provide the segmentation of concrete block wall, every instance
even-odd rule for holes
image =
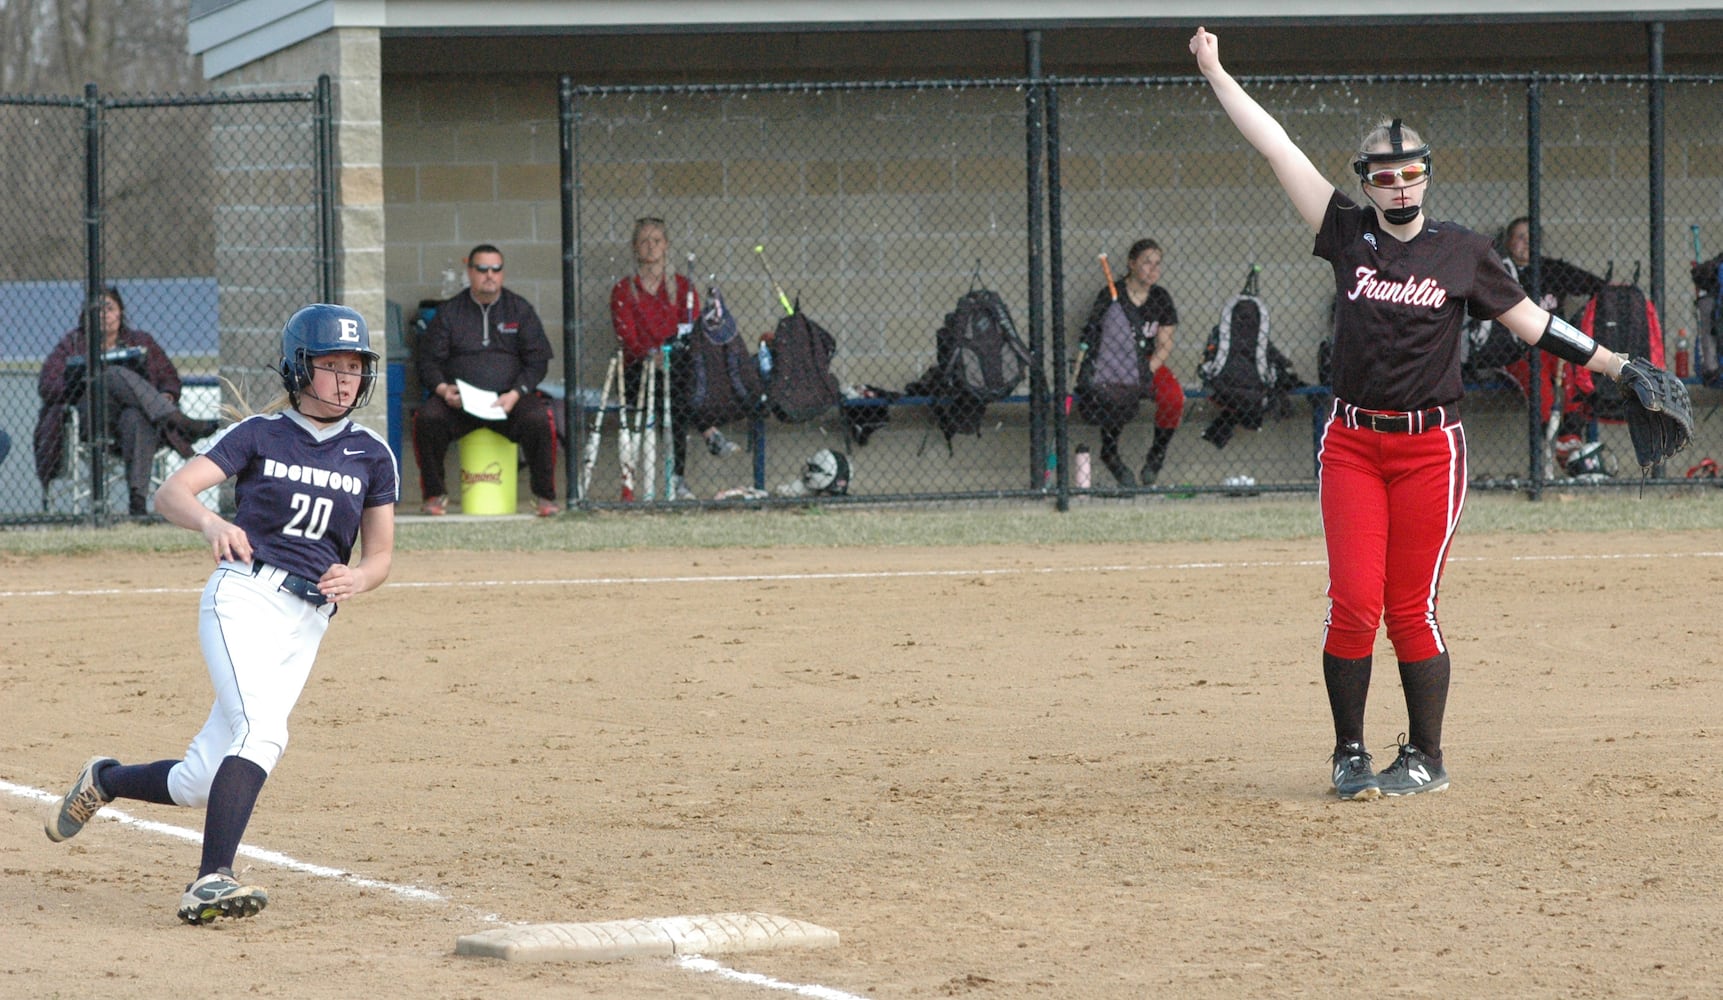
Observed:
[[[694,251],[698,278],[716,274],[751,341],[781,314],[752,247],[765,244],[777,281],[840,340],[839,379],[901,387],[932,361],[933,333],[980,263],[981,282],[1002,292],[1023,326],[1028,319],[1024,95],[1014,87],[591,97],[580,102],[579,310],[572,320],[583,386],[596,390],[612,347],[606,303],[609,285],[632,270],[628,239],[633,219],[649,214],[670,220],[674,265]],[[1331,279],[1310,253],[1312,237],[1260,162],[1200,87],[1168,85],[1069,87],[1060,92],[1063,309],[1047,323],[1073,343],[1102,280],[1095,254],[1108,252],[1121,279],[1127,247],[1137,236],[1155,236],[1167,250],[1163,280],[1182,310],[1172,367],[1193,386],[1203,340],[1252,262],[1259,264],[1274,335],[1307,380],[1316,379],[1316,347],[1327,331]],[[509,285],[532,299],[558,342],[561,291],[555,83],[548,78],[392,76],[384,101],[389,296],[408,306],[439,293],[442,277],[476,241],[498,242],[508,252]],[[1356,191],[1348,162],[1359,138],[1377,119],[1399,113],[1429,134],[1438,152],[1430,212],[1490,232],[1526,209],[1524,84],[1267,85],[1256,92],[1342,190]],[[1545,84],[1544,252],[1600,272],[1614,259],[1619,278],[1649,256],[1645,87],[1592,84]],[[1686,279],[1687,219],[1723,226],[1717,183],[1715,87],[1670,87],[1667,246],[1672,302]]]
[[[371,329],[372,347],[386,357],[385,198],[382,169],[383,160],[382,87],[379,38],[375,29],[333,29],[212,80],[212,88],[237,93],[290,90],[314,90],[320,75],[331,76],[335,120],[336,298],[364,315]],[[264,341],[272,339],[293,310],[307,303],[297,287],[260,295],[254,289],[247,313],[256,319],[242,335]],[[380,387],[371,405],[357,414],[355,418],[382,433],[386,431],[385,392]],[[295,274],[305,262],[293,261]],[[252,247],[235,252],[256,253]]]

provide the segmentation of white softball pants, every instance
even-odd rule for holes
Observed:
[[[254,576],[250,564],[223,561],[210,577],[200,599],[199,638],[216,699],[205,724],[189,745],[184,758],[169,772],[168,790],[177,805],[204,807],[216,771],[227,756],[238,756],[258,764],[268,775],[288,745],[287,721],[303,689],[335,605],[316,606],[279,588],[285,573],[267,566]]]

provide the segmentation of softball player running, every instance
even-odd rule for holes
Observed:
[[[321,640],[340,602],[381,585],[390,572],[398,485],[394,455],[380,436],[348,419],[372,395],[378,358],[361,315],[347,307],[319,304],[296,311],[282,330],[280,372],[288,396],[279,411],[249,417],[225,430],[156,491],[156,508],[168,521],[203,534],[217,563],[200,599],[199,637],[216,698],[208,719],[181,759],[129,765],[99,755],[86,763],[69,792],[47,816],[46,834],[54,842],[75,836],[103,804],[122,798],[206,808],[201,865],[179,902],[178,917],[190,924],[254,915],[268,903],[265,889],[241,883],[231,867],[259,792],[288,743],[287,720],[304,686]],[[204,508],[196,494],[235,477],[236,514],[231,522]],[[347,564],[356,539],[364,541],[360,562]]]
[[[1461,513],[1467,484],[1466,446],[1456,404],[1462,393],[1460,350],[1465,313],[1499,321],[1527,344],[1618,380],[1625,360],[1531,301],[1500,265],[1487,238],[1452,223],[1427,219],[1421,211],[1433,168],[1429,145],[1397,119],[1379,124],[1365,137],[1352,164],[1359,179],[1362,205],[1334,187],[1263,108],[1222,68],[1216,36],[1199,27],[1188,45],[1201,71],[1241,135],[1267,160],[1298,213],[1316,234],[1314,253],[1332,264],[1337,295],[1332,387],[1336,396],[1320,448],[1319,492],[1330,572],[1322,663],[1336,739],[1331,778],[1340,799],[1364,799],[1444,790],[1450,782],[1443,761],[1442,726],[1450,675],[1449,653],[1436,617],[1439,578]],[[1384,621],[1396,654],[1409,720],[1394,762],[1376,775],[1364,743],[1363,725],[1377,625]]]

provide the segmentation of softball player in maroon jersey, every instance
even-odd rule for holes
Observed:
[[[241,883],[231,868],[260,790],[288,743],[287,723],[338,603],[383,584],[391,568],[398,481],[394,456],[382,437],[348,419],[373,390],[378,356],[370,347],[366,323],[352,308],[318,304],[297,311],[282,330],[280,370],[290,407],[231,425],[156,492],[157,510],[170,522],[203,534],[217,562],[200,600],[199,637],[216,698],[209,717],[180,759],[124,766],[111,757],[93,756],[46,820],[46,833],[55,842],[75,836],[100,807],[118,797],[206,809],[199,874],[181,897],[177,915],[191,925],[255,914],[268,903],[265,890]],[[196,496],[234,477],[236,510],[232,522],[205,508]],[[363,536],[362,559],[349,566],[354,542]]]
[[[1316,234],[1314,253],[1332,264],[1337,295],[1332,387],[1336,396],[1319,451],[1319,490],[1330,572],[1322,665],[1336,736],[1331,783],[1342,800],[1445,790],[1450,780],[1443,762],[1442,727],[1450,675],[1449,652],[1437,619],[1437,586],[1463,506],[1467,483],[1466,446],[1456,404],[1462,394],[1460,351],[1465,314],[1499,321],[1521,339],[1557,357],[1618,379],[1625,360],[1531,301],[1495,258],[1489,239],[1453,223],[1430,220],[1421,211],[1433,169],[1430,148],[1398,119],[1381,123],[1364,137],[1352,166],[1359,179],[1359,202],[1334,187],[1264,109],[1221,67],[1216,36],[1199,27],[1189,44],[1201,71],[1239,132],[1268,162],[1300,216]],[[1394,646],[1409,719],[1394,762],[1376,775],[1364,743],[1363,724],[1378,622]]]

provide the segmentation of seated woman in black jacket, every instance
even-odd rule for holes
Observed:
[[[145,515],[151,490],[150,475],[155,451],[165,443],[187,459],[193,454],[192,442],[216,432],[217,421],[190,418],[178,407],[182,384],[177,369],[153,337],[126,324],[124,302],[118,290],[110,286],[104,290],[102,317],[103,351],[111,359],[102,368],[108,433],[118,446],[126,467],[130,515]],[[85,390],[86,340],[82,325],[67,332],[46,359],[37,381],[41,403],[34,438],[37,475],[45,491],[63,463],[67,406],[80,405],[84,426],[88,429],[89,395]]]

